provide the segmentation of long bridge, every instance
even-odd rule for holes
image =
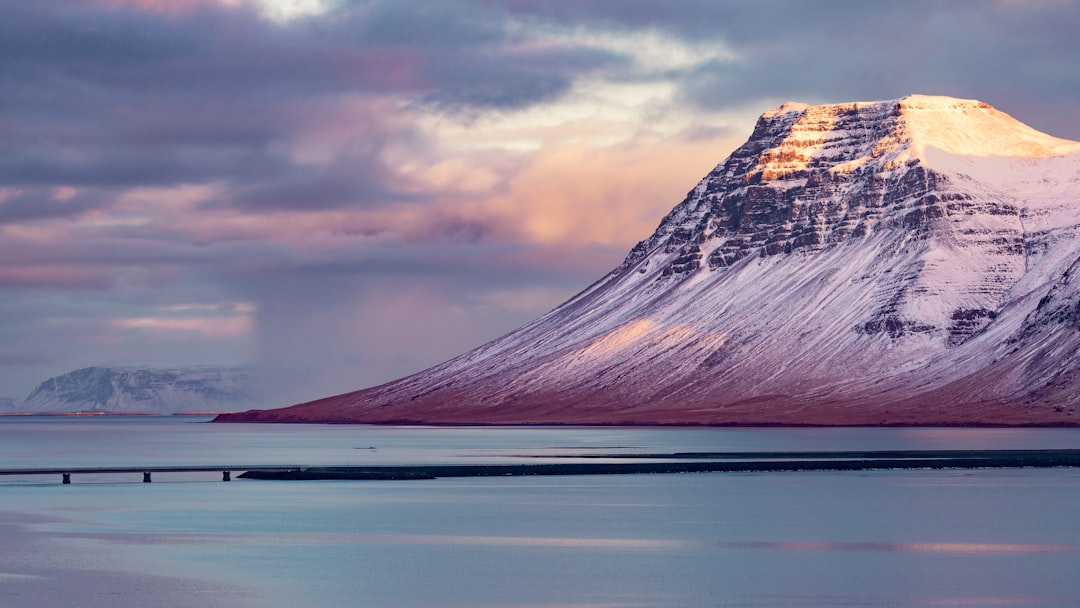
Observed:
[[[223,481],[231,481],[233,471],[244,471],[239,477],[252,479],[293,480],[395,480],[461,477],[557,475],[593,475],[708,472],[752,472],[825,470],[834,471],[912,469],[1040,468],[1061,467],[1080,468],[1080,449],[1050,449],[1046,450],[918,450],[795,452],[685,452],[679,453],[522,455],[520,459],[544,459],[550,461],[538,463],[391,465],[292,465],[238,464],[80,467],[0,468],[0,475],[16,476],[60,475],[63,484],[70,484],[73,474],[142,474],[142,481],[149,484],[154,473],[173,473],[221,471]]]
[[[0,469],[0,475],[13,476],[35,476],[60,475],[63,484],[70,484],[72,474],[135,474],[142,473],[142,482],[151,483],[153,473],[213,472],[221,471],[223,481],[231,481],[231,472],[255,470],[270,472],[304,471],[308,467],[301,465],[177,465],[156,466],[56,467]]]

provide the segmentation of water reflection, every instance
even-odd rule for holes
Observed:
[[[1046,599],[1030,597],[1026,598],[997,598],[975,597],[962,597],[958,598],[943,598],[939,599],[935,598],[918,601],[912,605],[919,606],[959,606],[963,607],[976,606],[1034,606],[1050,604],[1052,602]]]
[[[723,548],[782,550],[793,551],[852,551],[961,554],[1015,554],[1080,552],[1080,546],[1063,545],[981,543],[933,542],[896,543],[888,542],[795,542],[786,541],[774,542],[739,541],[711,543],[711,546]]]
[[[104,533],[65,531],[58,525],[37,527],[54,532],[64,532],[63,537],[133,544],[229,544],[233,545],[266,543],[305,544],[364,544],[470,546],[554,548],[566,549],[641,550],[700,549],[818,552],[830,551],[980,555],[1014,555],[1048,553],[1080,553],[1080,545],[949,542],[848,542],[824,541],[718,541],[662,539],[471,535],[364,533],[285,533],[237,534],[197,534],[110,532]]]

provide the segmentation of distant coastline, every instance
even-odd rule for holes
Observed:
[[[0,413],[0,417],[142,417],[165,416],[218,416],[228,412],[210,411],[198,411],[167,413],[145,412],[120,412],[98,411],[76,411],[72,412],[12,412]]]

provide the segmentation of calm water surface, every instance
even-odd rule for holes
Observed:
[[[370,482],[220,481],[220,474],[158,474],[151,485],[139,483],[141,476],[76,476],[67,487],[50,477],[0,478],[0,607],[47,606],[288,606],[487,607],[725,606],[780,607],[897,606],[1076,606],[1080,601],[1080,535],[1080,470],[1016,470],[746,473],[464,479]],[[1080,431],[1061,429],[777,429],[455,428],[223,425],[168,418],[0,418],[0,467],[178,464],[321,464],[519,462],[521,456],[620,452],[979,448],[1080,448]]]

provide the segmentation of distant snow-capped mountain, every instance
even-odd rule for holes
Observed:
[[[545,316],[505,336],[429,370],[380,386],[283,409],[234,414],[221,419],[309,422],[737,424],[1078,424],[1080,377],[1080,144],[1042,134],[982,102],[912,95],[899,100],[817,106],[789,103],[761,116],[750,139],[705,177],[612,272]]]
[[[254,403],[251,374],[245,368],[225,367],[204,367],[165,369],[126,367],[88,367],[48,379],[41,383],[17,409],[26,412],[67,412],[72,411],[168,413],[203,411],[221,412],[242,409]]]

